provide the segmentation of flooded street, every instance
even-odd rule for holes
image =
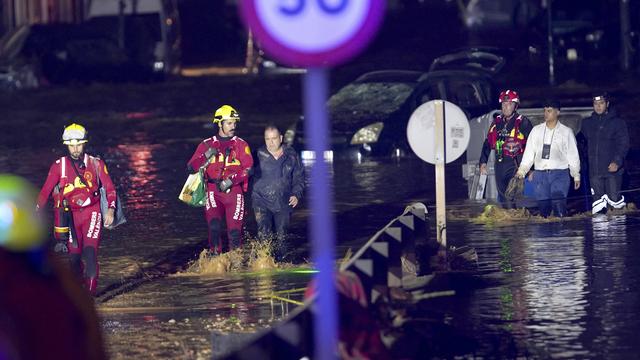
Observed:
[[[279,91],[263,91],[246,78],[233,78],[190,84],[183,82],[136,86],[121,91],[114,87],[57,90],[54,94],[35,93],[3,99],[3,105],[14,121],[2,120],[6,130],[0,136],[0,172],[17,173],[42,186],[50,164],[65,153],[58,140],[63,126],[71,121],[84,122],[91,135],[89,152],[102,155],[126,205],[128,223],[113,231],[105,232],[100,248],[100,282],[96,302],[112,359],[176,358],[203,359],[226,352],[256,332],[282,319],[303,300],[304,289],[313,275],[306,261],[310,258],[306,230],[310,215],[307,198],[294,213],[291,229],[295,263],[292,267],[260,272],[240,271],[224,275],[200,275],[185,270],[206,246],[206,228],[202,209],[190,208],[176,199],[187,175],[186,163],[200,140],[211,135],[210,114],[220,101],[236,104],[243,116],[238,132],[254,149],[262,143],[262,127],[270,120],[285,128],[300,111],[299,85],[290,79],[272,79]],[[461,160],[447,166],[448,245],[471,245],[478,251],[480,269],[475,286],[458,289],[455,296],[424,301],[419,307],[427,318],[439,318],[457,334],[469,341],[470,347],[444,344],[441,352],[466,358],[600,358],[623,359],[633,357],[640,349],[637,336],[640,331],[640,244],[637,240],[640,229],[640,213],[634,211],[593,217],[580,215],[561,221],[513,218],[496,222],[474,221],[486,204],[466,201],[467,187],[462,177]],[[336,159],[329,168],[333,179],[338,246],[335,259],[341,259],[349,248],[354,251],[413,201],[422,201],[429,207],[432,237],[435,213],[434,168],[414,158],[353,161]],[[628,189],[636,189],[640,185],[637,161],[631,158]],[[406,357],[415,358],[435,350],[418,346],[404,348]],[[255,220],[248,206],[247,238],[255,236]],[[631,202],[637,203],[637,192],[624,193]],[[572,200],[573,212],[580,210],[581,199]],[[47,116],[51,119],[31,127],[32,121]],[[224,96],[224,89],[235,96]]]
[[[268,274],[236,274],[220,276],[173,276],[149,283],[133,291],[117,297],[99,306],[109,347],[113,358],[209,358],[212,354],[212,340],[215,340],[216,355],[238,346],[250,334],[284,318],[297,305],[276,298],[282,298],[301,302],[303,290],[312,275],[307,272],[282,271]]]
[[[485,278],[495,278],[497,285],[474,291],[452,303],[440,303],[451,316],[455,328],[465,329],[466,335],[479,341],[478,355],[502,354],[506,357],[551,358],[601,358],[618,359],[627,358],[638,351],[637,334],[640,329],[640,321],[637,311],[640,299],[639,280],[640,262],[637,256],[640,250],[636,234],[640,221],[638,213],[607,217],[607,216],[551,223],[513,223],[508,226],[474,225],[461,224],[450,238],[464,237],[465,242],[476,247]]]

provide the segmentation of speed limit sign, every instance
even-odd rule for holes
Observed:
[[[321,154],[328,149],[328,133],[329,125],[325,107],[328,80],[327,68],[345,61],[357,54],[365,47],[377,31],[382,19],[386,0],[240,0],[241,15],[254,35],[259,45],[269,56],[286,65],[309,68],[304,77],[305,123],[307,139],[314,154]],[[330,182],[326,165],[321,161],[313,165],[311,186],[309,190],[311,202],[310,234],[312,245],[312,257],[319,271],[316,277],[319,295],[314,316],[314,359],[334,359],[337,351],[338,327],[337,295],[334,286],[335,228],[332,212],[333,207]]]
[[[261,46],[270,56],[283,63],[293,66],[329,66],[342,63],[358,53],[365,47],[376,32],[381,22],[385,6],[385,0],[244,0],[240,2],[242,17],[250,28]]]

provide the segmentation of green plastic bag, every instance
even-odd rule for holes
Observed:
[[[191,206],[198,207],[202,207],[205,205],[206,195],[206,188],[204,178],[203,171],[202,169],[197,173],[191,174],[187,179],[178,197],[178,199],[182,201]]]

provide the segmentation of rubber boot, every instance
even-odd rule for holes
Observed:
[[[93,296],[97,295],[96,294],[98,283],[97,279],[96,277],[92,277],[90,278],[86,278],[85,281],[85,287],[89,293]]]
[[[229,231],[228,235],[229,239],[229,251],[234,250],[238,248],[242,248],[242,239],[240,230],[234,229]]]
[[[209,246],[210,252],[214,254],[214,255],[218,255],[222,253],[222,244],[220,240],[220,234],[221,224],[220,219],[215,218],[210,220],[209,224]]]

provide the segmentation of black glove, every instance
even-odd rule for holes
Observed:
[[[208,148],[208,150],[206,150],[204,154],[207,159],[208,160],[212,158],[213,157],[218,155],[218,150],[214,148]]]
[[[218,183],[218,190],[222,192],[227,192],[232,186],[233,185],[231,180],[230,179],[226,179],[219,182]]]

